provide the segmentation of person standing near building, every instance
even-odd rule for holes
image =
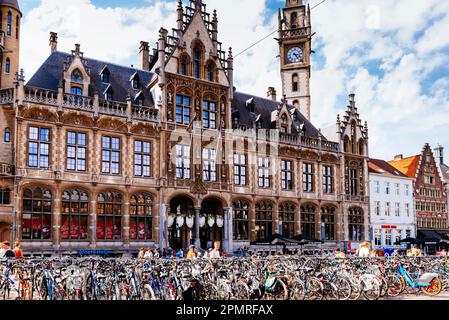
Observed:
[[[221,257],[220,250],[221,245],[220,241],[216,241],[214,244],[214,248],[209,254],[209,258],[212,259],[219,259]]]
[[[21,243],[17,241],[15,243],[15,247],[13,251],[15,255],[16,258],[22,258],[23,256],[23,252],[21,248]]]

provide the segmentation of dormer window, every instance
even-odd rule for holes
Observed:
[[[288,119],[286,114],[283,114],[281,117],[281,127],[280,129],[282,133],[287,133],[288,129]]]
[[[71,77],[71,81],[77,83],[83,83],[83,78],[82,74],[79,69],[75,69],[72,73]]]
[[[254,98],[252,98],[246,101],[246,106],[249,111],[250,112],[254,112],[255,108],[254,109],[255,105]]]
[[[110,73],[106,67],[102,72],[101,75],[101,79],[103,83],[110,83]]]
[[[136,95],[135,100],[135,104],[139,106],[144,106],[144,97],[142,93],[143,92],[140,92]]]
[[[131,77],[131,84],[133,89],[139,89],[140,85],[140,80],[138,75],[137,72]]]
[[[107,90],[105,92],[105,99],[109,101],[112,101],[113,99],[113,91],[111,87],[109,86]]]

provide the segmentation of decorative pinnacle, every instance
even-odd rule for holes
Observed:
[[[232,59],[233,57],[232,51],[232,47],[230,47],[228,51],[228,59]]]
[[[217,21],[217,10],[214,9],[213,14],[213,21]]]
[[[183,8],[183,4],[182,0],[178,0],[178,10],[182,10]]]

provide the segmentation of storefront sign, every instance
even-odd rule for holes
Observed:
[[[397,226],[383,225],[380,227],[383,229],[397,229]]]
[[[77,253],[80,255],[107,255],[112,254],[112,251],[110,250],[81,250]]]

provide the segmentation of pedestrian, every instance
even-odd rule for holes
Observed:
[[[220,241],[216,241],[214,244],[214,248],[209,254],[209,258],[212,259],[219,259],[221,255],[220,254],[220,249],[221,245]]]
[[[192,259],[196,258],[196,250],[194,245],[191,245],[187,253],[186,258],[187,259]]]
[[[153,259],[153,254],[150,247],[149,249],[148,247],[148,249],[145,254],[144,257],[144,259],[149,260]]]
[[[23,252],[21,248],[21,243],[18,241],[15,242],[15,247],[13,251],[15,255],[16,258],[22,258],[23,256]]]
[[[141,248],[139,251],[138,255],[138,259],[144,259],[144,258],[146,251],[144,248]]]
[[[154,260],[155,259],[159,259],[160,258],[160,254],[158,250],[155,249],[153,253]]]
[[[11,250],[9,241],[7,241],[3,242],[3,243],[5,251],[2,258],[15,258],[15,254],[13,250]]]

